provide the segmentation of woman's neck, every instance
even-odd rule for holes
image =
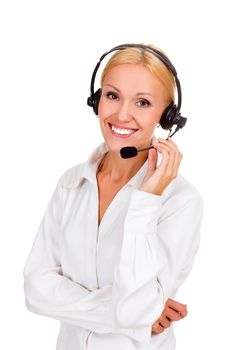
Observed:
[[[103,177],[108,178],[109,183],[116,183],[125,182],[132,178],[138,171],[146,161],[148,157],[148,151],[141,152],[135,157],[124,159],[121,156],[119,152],[108,151],[104,156],[99,166],[98,173],[100,173]]]

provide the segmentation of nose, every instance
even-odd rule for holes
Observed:
[[[128,121],[132,119],[130,112],[130,107],[128,102],[126,101],[124,102],[122,102],[119,106],[119,108],[117,112],[118,120],[124,122]]]

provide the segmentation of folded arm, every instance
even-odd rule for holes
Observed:
[[[201,205],[200,198],[194,196],[173,213],[169,212],[159,221],[161,210],[161,197],[134,189],[126,216],[124,228],[124,234],[119,265],[115,266],[113,284],[91,291],[62,274],[60,255],[60,231],[62,216],[62,187],[58,184],[48,205],[44,215],[31,251],[24,268],[24,285],[26,306],[31,311],[57,319],[99,333],[120,333],[129,336],[138,341],[148,344],[150,340],[152,323],[161,315],[168,297],[175,291],[185,278],[191,268],[192,262],[197,249],[198,233],[201,214]]]

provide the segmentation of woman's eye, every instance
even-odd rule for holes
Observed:
[[[109,99],[113,99],[113,100],[117,98],[117,95],[113,92],[107,92],[106,95]]]
[[[138,105],[141,107],[146,107],[151,105],[151,104],[148,100],[144,99],[137,101],[141,104]]]

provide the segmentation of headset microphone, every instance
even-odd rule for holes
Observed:
[[[150,147],[139,150],[136,147],[132,146],[127,146],[120,149],[120,151],[121,157],[125,159],[127,158],[131,158],[137,156],[138,152],[139,152],[151,149],[155,147],[151,146]]]

